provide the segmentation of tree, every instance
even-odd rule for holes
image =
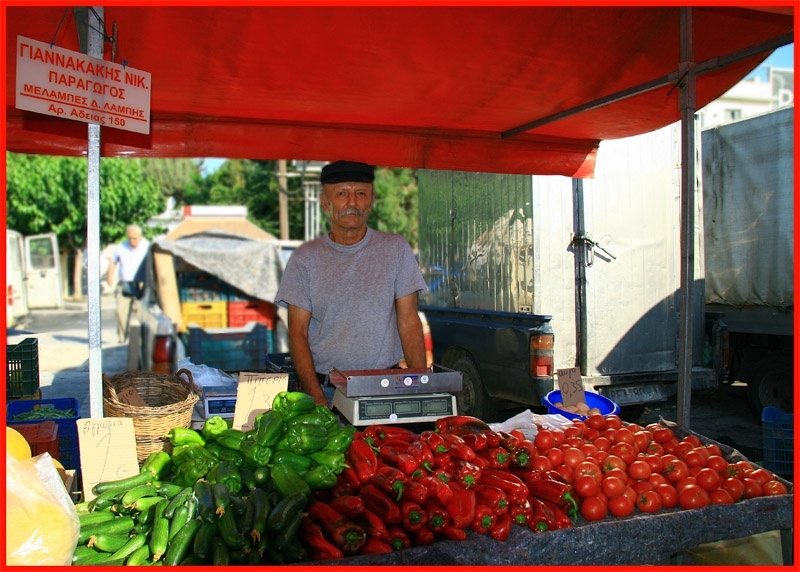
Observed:
[[[17,154],[7,152],[7,187],[6,192],[7,226],[27,235],[50,232],[56,233],[62,253],[74,255],[73,291],[77,297],[81,294],[82,251],[86,245],[87,223],[87,159]],[[146,227],[147,220],[164,210],[165,201],[154,179],[145,177],[139,159],[108,158],[100,160],[100,235],[101,245],[120,241],[126,234],[127,225],[134,223],[140,224],[150,237],[157,231]]]

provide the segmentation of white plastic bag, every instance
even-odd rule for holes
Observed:
[[[533,413],[528,409],[500,423],[490,423],[490,428],[495,431],[503,431],[508,432],[514,429],[521,431],[527,439],[533,440],[538,432],[537,426],[541,426],[550,429],[563,429],[573,424],[572,422],[564,416],[556,414],[547,414],[541,415]]]
[[[7,566],[38,565],[51,566],[71,564],[80,529],[77,511],[49,454],[45,453],[26,460],[20,460],[6,453],[6,562]]]

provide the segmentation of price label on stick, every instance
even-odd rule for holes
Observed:
[[[91,489],[96,483],[119,480],[137,475],[140,470],[137,457],[135,432],[132,418],[105,417],[103,418],[85,418],[76,420],[81,463],[82,482],[85,501],[92,500],[95,496]]]
[[[563,405],[567,406],[574,405],[581,402],[585,402],[585,394],[582,382],[581,372],[579,368],[567,368],[557,370],[558,383]]]
[[[233,428],[248,431],[253,428],[256,416],[271,409],[274,398],[279,392],[288,390],[288,373],[275,374],[252,372],[240,372],[237,390],[237,396],[234,413]]]

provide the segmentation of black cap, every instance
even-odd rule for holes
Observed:
[[[365,163],[340,160],[328,164],[322,169],[320,178],[321,184],[329,184],[345,182],[374,182],[374,167]]]

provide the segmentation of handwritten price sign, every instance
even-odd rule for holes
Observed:
[[[137,475],[140,469],[138,463],[135,433],[132,419],[119,417],[96,418],[78,419],[77,422],[84,500],[92,500],[95,496],[91,490],[94,485],[100,482],[114,481]]]
[[[557,369],[557,374],[559,389],[561,393],[562,402],[565,406],[574,405],[581,402],[585,402],[585,394],[582,382],[581,373],[579,368]]]
[[[279,392],[288,390],[288,373],[274,374],[250,372],[240,372],[235,409],[234,413],[233,428],[248,431],[253,428],[255,417],[260,414],[271,409],[274,398]]]

